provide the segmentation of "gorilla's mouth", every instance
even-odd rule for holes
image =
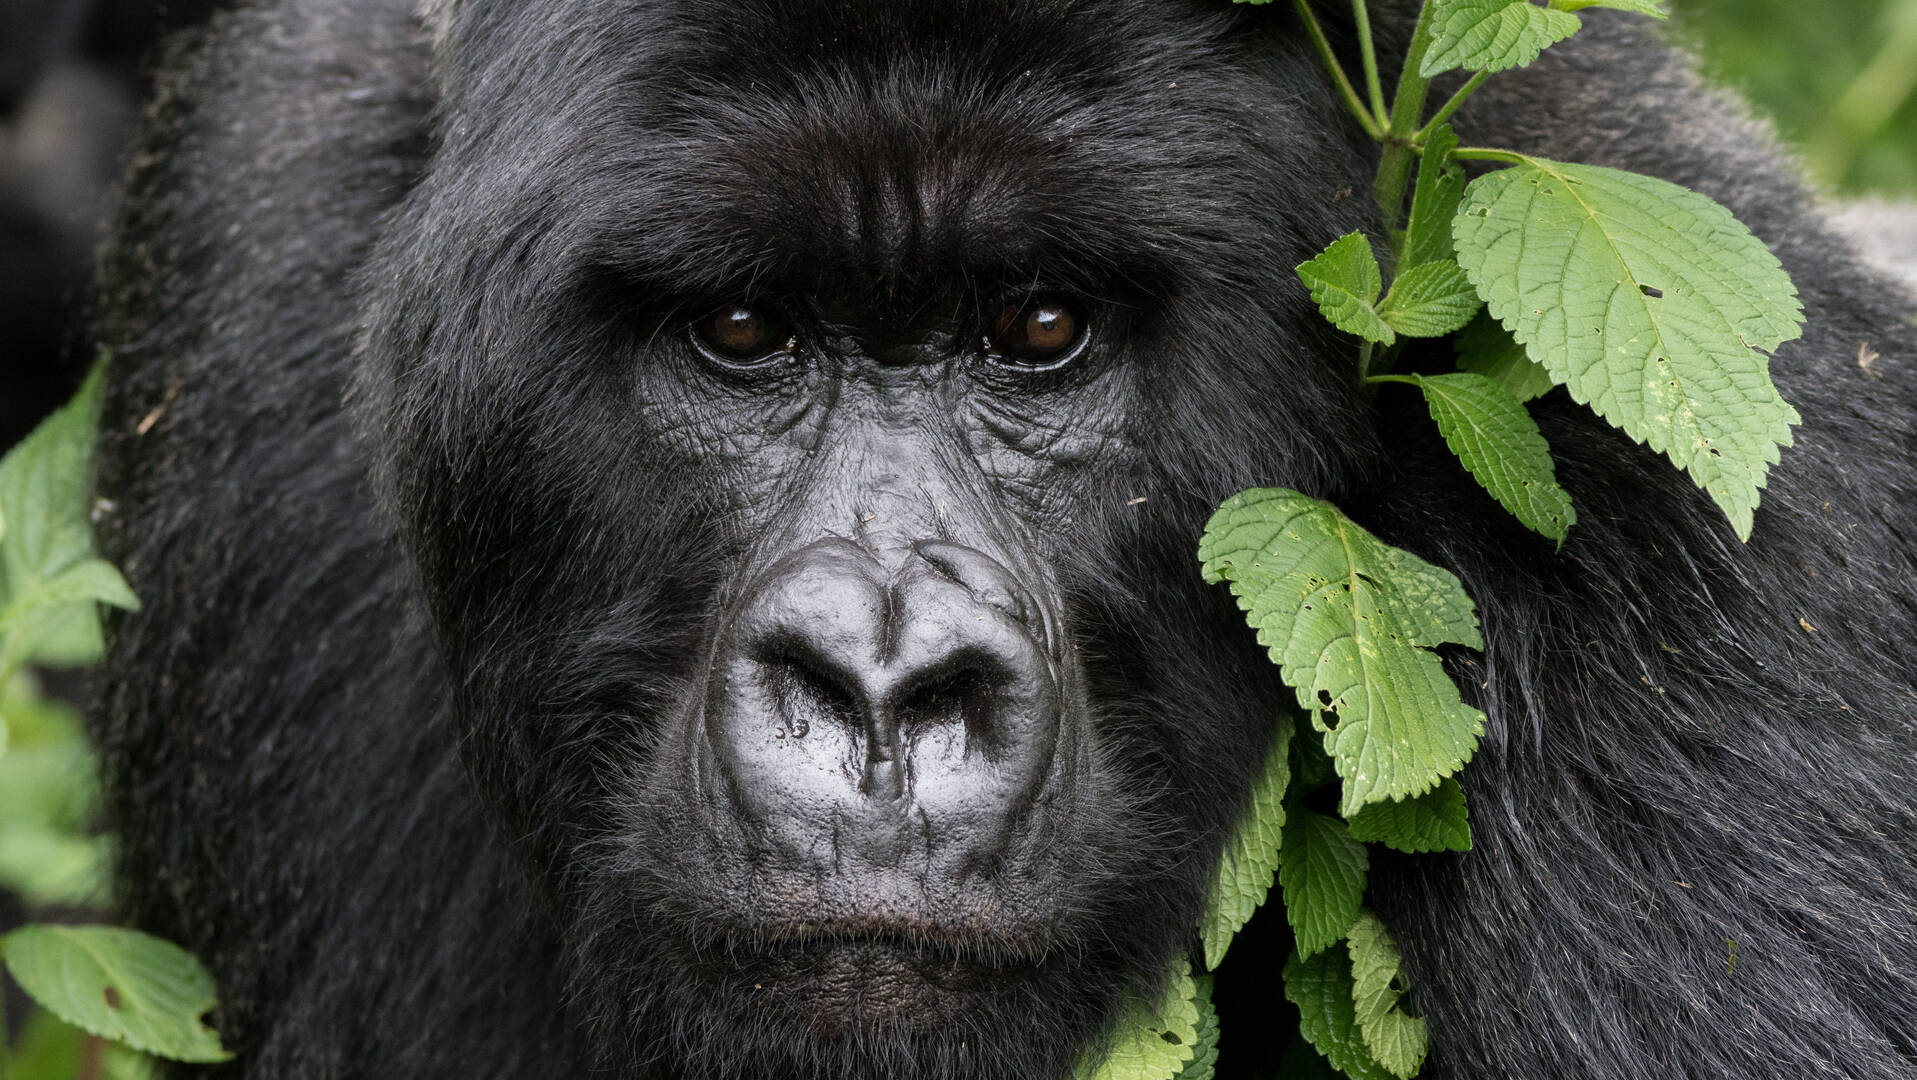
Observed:
[[[876,1028],[907,1029],[949,1024],[977,1011],[983,1001],[1003,992],[1008,982],[1026,982],[1038,977],[1041,959],[1012,952],[995,954],[972,943],[961,945],[921,933],[896,931],[835,933],[736,951],[730,959],[739,979],[750,979],[748,992],[758,1005],[789,1016],[815,1034],[827,1037]]]

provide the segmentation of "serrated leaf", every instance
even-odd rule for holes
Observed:
[[[1288,917],[1299,953],[1309,958],[1343,938],[1359,913],[1368,872],[1368,854],[1362,843],[1351,836],[1343,820],[1307,810],[1294,809],[1284,826],[1279,875]]]
[[[70,402],[49,416],[0,459],[0,515],[4,515],[5,529],[0,534],[0,602],[4,602],[22,581],[46,578],[91,554],[91,539],[86,516],[86,488],[93,435],[102,382],[97,370]]]
[[[97,657],[100,640],[94,601],[132,607],[134,599],[116,570],[93,557],[87,502],[91,449],[102,382],[97,368],[72,400],[45,420],[0,461],[0,597],[0,678],[15,665],[34,658],[63,663]]]
[[[1557,483],[1550,448],[1523,404],[1492,379],[1469,372],[1435,376],[1395,376],[1420,386],[1430,413],[1451,450],[1470,474],[1525,526],[1561,544],[1577,518],[1569,497]]]
[[[200,1018],[217,1004],[213,980],[193,955],[166,941],[118,927],[29,925],[0,938],[0,948],[9,974],[37,1003],[64,1020],[97,1035],[149,1053],[179,1061],[210,1063],[231,1059],[216,1035]]]
[[[1359,811],[1348,823],[1351,835],[1360,841],[1380,843],[1399,851],[1414,854],[1445,850],[1468,851],[1472,845],[1465,794],[1455,778],[1448,778],[1423,795],[1398,802],[1387,801],[1369,804]]]
[[[1234,935],[1246,924],[1271,890],[1279,859],[1279,852],[1285,818],[1284,795],[1290,780],[1289,747],[1295,723],[1290,715],[1281,715],[1276,722],[1276,738],[1267,755],[1262,774],[1254,784],[1246,813],[1223,850],[1202,929],[1206,968],[1217,970]]]
[[[1428,1051],[1428,1032],[1424,1019],[1406,1014],[1400,1006],[1405,987],[1398,948],[1385,927],[1375,915],[1366,910],[1354,922],[1347,942],[1353,982],[1354,1019],[1366,1047],[1378,1063],[1402,1080],[1410,1080],[1419,1070]]]
[[[1397,333],[1407,337],[1438,337],[1454,332],[1468,323],[1483,304],[1473,286],[1457,263],[1447,260],[1413,266],[1397,277],[1389,294],[1378,309],[1380,315]]]
[[[1382,288],[1382,274],[1367,236],[1354,232],[1337,239],[1320,255],[1296,268],[1300,279],[1310,290],[1311,297],[1327,320],[1339,329],[1377,343],[1389,345],[1396,339],[1394,333],[1378,314],[1375,305]]]
[[[1194,1000],[1198,1013],[1193,1056],[1177,1075],[1177,1080],[1214,1080],[1219,1048],[1220,1029],[1217,1015],[1212,1002],[1213,981],[1210,976],[1195,976],[1193,980],[1195,989]]]
[[[1580,18],[1566,11],[1536,6],[1528,0],[1430,0],[1430,44],[1420,67],[1420,74],[1428,78],[1460,67],[1473,71],[1498,71],[1530,65],[1544,49],[1575,34],[1582,26]]]
[[[1310,958],[1293,953],[1283,971],[1285,997],[1300,1011],[1299,1030],[1306,1040],[1336,1068],[1353,1080],[1391,1080],[1392,1074],[1377,1062],[1365,1045],[1356,1023],[1350,960],[1342,942]]]
[[[1741,538],[1748,539],[1760,490],[1801,417],[1774,389],[1765,354],[1801,334],[1803,314],[1796,290],[1775,256],[1725,209],[1706,197],[1665,181],[1605,168],[1525,158],[1522,164],[1473,181],[1453,227],[1460,262],[1495,315],[1574,398],[1687,470],[1724,510]]]
[[[1454,340],[1458,370],[1483,375],[1496,381],[1521,402],[1528,402],[1547,393],[1557,385],[1548,370],[1531,359],[1523,346],[1492,316],[1482,311]]]
[[[1188,962],[1181,959],[1175,964],[1174,971],[1160,1001],[1149,1005],[1137,1001],[1129,1002],[1120,1020],[1116,1040],[1109,1054],[1099,1063],[1082,1062],[1076,1075],[1091,1080],[1173,1080],[1193,1057],[1198,1043],[1199,1010],[1196,985]]]
[[[1642,14],[1661,19],[1669,17],[1660,0],[1551,0],[1551,6],[1564,11],[1574,12],[1593,7],[1597,7]]]
[[[1459,139],[1448,124],[1440,124],[1428,135],[1421,157],[1406,229],[1405,253],[1402,265],[1407,269],[1430,263],[1454,263],[1451,223],[1462,200],[1466,184],[1463,169],[1447,157],[1459,144]]]
[[[1483,714],[1465,705],[1432,649],[1447,642],[1482,648],[1474,608],[1454,575],[1376,539],[1330,505],[1286,489],[1254,489],[1229,498],[1209,522],[1199,552],[1207,581],[1227,581],[1303,708],[1310,710],[1344,785],[1341,812],[1350,817],[1365,803],[1420,795],[1468,761],[1483,730]]]

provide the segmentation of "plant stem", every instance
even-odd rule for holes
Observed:
[[[1472,76],[1425,124],[1414,137],[1415,142],[1422,144],[1434,129],[1448,120],[1464,103],[1489,78],[1490,72],[1480,71]]]
[[[1375,343],[1367,340],[1362,343],[1358,367],[1359,376],[1361,383],[1368,383],[1374,380],[1369,374],[1369,369],[1375,353],[1376,347]]]
[[[1371,109],[1376,116],[1383,118],[1387,115],[1387,108],[1382,88],[1366,0],[1352,0],[1354,16],[1364,72],[1370,97]]]
[[[1385,147],[1374,189],[1375,197],[1388,233],[1394,233],[1403,212],[1404,196],[1417,154],[1415,141],[1429,88],[1429,80],[1418,72],[1431,42],[1430,19],[1430,0],[1426,1],[1421,7],[1395,94],[1384,137]],[[1392,253],[1393,267],[1401,253],[1394,241]]]
[[[1309,5],[1309,0],[1293,0],[1293,4],[1346,106],[1368,134],[1375,139],[1382,139],[1384,126],[1383,111],[1374,112],[1364,104],[1336,55]]]
[[[1456,160],[1471,160],[1490,161],[1516,165],[1521,164],[1528,160],[1527,156],[1514,151],[1480,147],[1461,147],[1452,151],[1450,156]]]
[[[1415,377],[1391,374],[1366,375],[1363,381],[1368,384],[1401,383],[1411,385],[1419,385],[1420,381]]]

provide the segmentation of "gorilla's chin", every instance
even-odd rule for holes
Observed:
[[[727,939],[698,946],[696,960],[680,954],[687,946],[651,941],[646,957],[625,956],[628,972],[647,976],[588,992],[602,1048],[631,1056],[604,1063],[618,1075],[683,1078],[779,1078],[785,1080],[980,1080],[1013,1076],[1050,1077],[1067,1075],[1076,1052],[1097,1035],[1117,983],[1070,960],[989,956],[975,949],[883,933],[828,935],[809,940],[766,943]],[[661,987],[661,972],[673,972],[673,987]],[[1086,992],[1103,982],[1113,993]]]

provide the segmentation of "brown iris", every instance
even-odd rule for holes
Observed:
[[[694,331],[700,341],[709,351],[726,360],[741,362],[757,361],[787,348],[792,340],[792,332],[788,323],[774,311],[742,304],[731,304],[722,307],[694,323]]]
[[[1074,306],[1058,298],[1041,296],[1006,303],[993,320],[988,345],[992,354],[1022,367],[1048,367],[1066,360],[1078,346],[1084,335],[1084,317]]]

